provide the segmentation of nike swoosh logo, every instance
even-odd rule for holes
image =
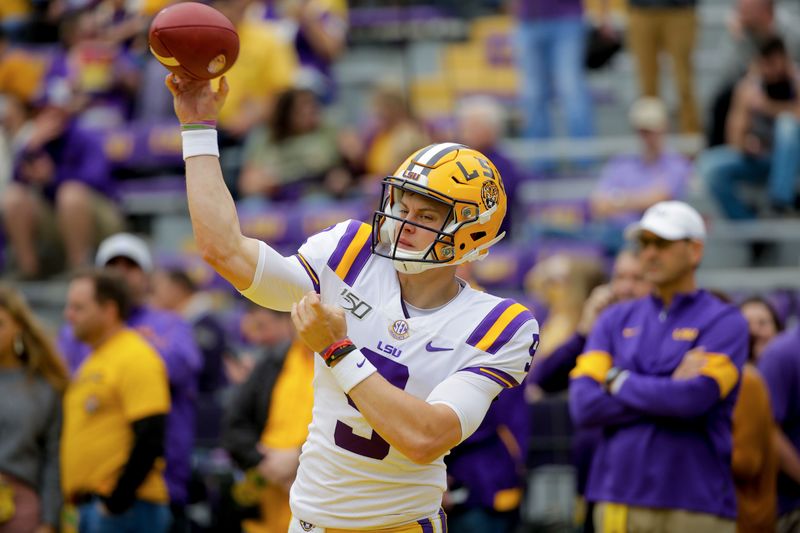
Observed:
[[[365,357],[361,362],[357,363],[356,367],[357,366],[358,368],[362,368],[366,361]]]
[[[431,342],[428,342],[426,346],[426,350],[430,352],[452,351],[454,349],[452,348],[438,347],[434,347]]]

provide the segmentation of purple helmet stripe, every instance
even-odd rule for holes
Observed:
[[[405,170],[412,170],[419,160],[427,154],[430,150],[434,148],[439,145],[435,143],[429,145],[422,149],[420,151],[416,158],[413,158],[409,163],[409,164]]]
[[[533,315],[530,311],[526,310],[519,314],[511,321],[487,350],[488,353],[495,354],[506,344],[507,344],[524,323],[534,319]]]
[[[421,174],[427,176],[434,166],[437,163],[445,156],[450,153],[458,150],[462,148],[467,148],[463,145],[459,144],[451,145],[453,144],[447,144],[444,148],[434,155],[433,155],[429,161],[425,163],[425,167]]]
[[[486,334],[505,310],[515,303],[513,299],[505,299],[493,308],[487,316],[485,317],[471,334],[466,342],[472,346],[476,346],[477,344]]]

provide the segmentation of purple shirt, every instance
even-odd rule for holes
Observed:
[[[738,393],[738,382],[748,349],[748,325],[738,309],[701,290],[693,293],[676,295],[668,309],[654,295],[612,306],[600,316],[586,343],[585,352],[579,359],[570,384],[570,412],[576,425],[585,427],[600,426],[605,431],[593,459],[586,494],[587,500],[616,502],[634,506],[685,510],[735,519],[737,507],[731,465],[731,415]],[[671,375],[688,350],[701,346],[712,355],[714,363],[707,366],[702,375],[688,380],[672,380]],[[629,376],[614,395],[607,393],[590,370],[604,375],[605,363],[630,371]]]
[[[782,430],[797,450],[800,450],[800,326],[781,334],[771,341],[758,363],[758,367],[769,389],[771,405],[776,423]],[[781,515],[800,508],[800,485],[780,471],[778,479],[778,500],[779,514]]]
[[[464,487],[469,491],[465,506],[494,509],[495,499],[498,492],[509,489],[522,489],[525,477],[525,463],[530,432],[530,413],[525,401],[523,387],[515,387],[503,391],[492,404],[480,426],[470,437],[453,449],[446,459],[448,476],[453,478],[452,488]]]
[[[679,200],[686,196],[688,183],[692,170],[691,163],[682,155],[675,153],[666,153],[653,163],[646,163],[639,155],[631,155],[619,156],[612,159],[604,166],[594,193],[601,196],[616,197],[621,195],[634,196],[645,194],[655,190],[666,190],[670,195],[670,199]],[[624,227],[641,219],[642,211],[621,211],[617,214],[607,219],[617,227]]]
[[[195,432],[195,404],[197,396],[197,378],[202,362],[190,325],[177,314],[140,306],[131,315],[127,324],[144,336],[162,357],[168,372],[171,400],[171,408],[167,421],[165,452],[166,464],[165,477],[171,502],[177,504],[185,504],[188,500],[188,484],[191,472],[190,462]],[[58,341],[59,348],[68,365],[70,372],[73,375],[91,351],[90,347],[77,340],[74,336],[71,328],[67,323],[60,331]]]
[[[535,21],[560,18],[582,16],[583,14],[582,0],[515,0],[513,3],[513,11],[518,19],[525,21]]]
[[[98,133],[77,127],[72,121],[60,136],[36,150],[24,148],[18,153],[14,168],[14,181],[25,183],[20,173],[20,165],[25,158],[33,158],[41,154],[46,154],[54,161],[55,173],[52,182],[43,189],[43,193],[48,200],[53,201],[58,188],[67,181],[77,181],[87,185],[96,191],[112,199],[115,197],[115,187],[112,179],[109,162],[103,149],[103,137]]]
[[[130,53],[120,48],[113,48],[106,45],[83,45],[80,51],[68,52],[64,50],[58,51],[52,59],[44,81],[45,91],[49,92],[61,85],[76,87],[79,92],[89,97],[87,104],[78,117],[82,124],[97,129],[105,129],[112,126],[123,127],[130,116],[134,98],[119,80],[138,74],[140,67]]]

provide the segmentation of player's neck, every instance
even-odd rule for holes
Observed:
[[[398,278],[401,288],[402,299],[409,304],[420,309],[430,309],[444,305],[454,298],[459,292],[459,285],[455,277],[455,267],[444,267],[432,269],[415,274],[408,274],[398,273]]]

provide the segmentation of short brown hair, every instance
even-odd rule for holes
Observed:
[[[95,301],[101,304],[111,302],[115,304],[117,308],[120,320],[124,322],[129,318],[132,310],[133,302],[128,286],[123,277],[114,271],[107,269],[91,269],[76,274],[72,279],[87,279],[91,281],[94,287],[95,293]]]

